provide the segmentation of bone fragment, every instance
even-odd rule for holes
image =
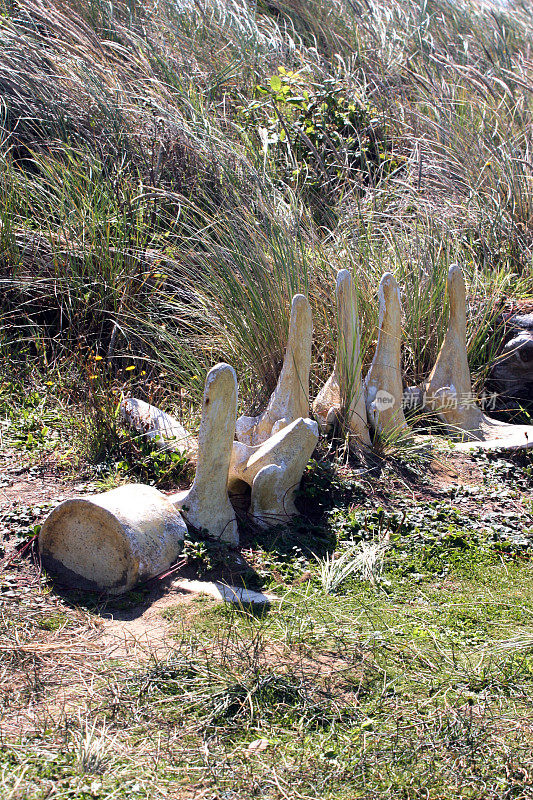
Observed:
[[[285,521],[298,513],[294,501],[295,492],[299,486],[304,470],[316,446],[319,436],[317,423],[309,419],[300,418],[276,433],[261,445],[255,447],[238,442],[234,442],[230,471],[230,487],[243,481],[252,487],[251,504],[251,513],[257,523],[266,527]]]
[[[448,275],[448,288],[450,316],[446,335],[434,367],[424,388],[424,402],[426,408],[436,413],[440,420],[444,422],[450,432],[462,434],[463,441],[455,445],[456,450],[466,451],[481,448],[486,450],[505,449],[525,449],[533,447],[533,426],[508,424],[491,418],[483,413],[477,404],[473,395],[466,345],[466,290],[463,274],[458,264],[451,266]]]
[[[167,497],[153,487],[140,484],[129,484],[102,494],[77,498],[64,501],[49,514],[40,531],[38,541],[40,555],[43,565],[67,584],[75,588],[105,592],[114,595],[126,592],[138,582],[155,576],[167,569],[177,559],[187,529],[182,517]]]
[[[135,398],[129,398],[122,401],[120,411],[122,418],[135,430],[140,434],[155,442],[156,446],[161,449],[174,450],[184,456],[194,456],[197,449],[197,443],[194,437],[173,417],[155,406]]]
[[[311,363],[312,332],[312,314],[308,300],[304,295],[296,294],[292,301],[288,340],[283,364],[277,385],[263,413],[255,417],[243,416],[236,421],[236,439],[248,445],[260,445],[272,435],[299,418],[306,418],[309,412],[309,375]]]
[[[198,450],[196,472],[192,487],[188,490],[175,495],[172,499],[183,515],[187,522],[197,529],[206,531],[210,536],[233,546],[238,545],[238,532],[235,512],[230,502],[227,489],[229,468],[235,429],[237,406],[237,379],[234,369],[229,365],[222,363],[212,368],[207,374],[203,398],[202,413],[198,441]]]
[[[367,413],[371,428],[380,433],[388,433],[407,428],[402,405],[403,394],[401,370],[401,305],[399,288],[394,277],[390,272],[382,276],[379,288],[379,328],[377,345],[373,360],[365,380]]]
[[[514,425],[496,420],[483,414],[478,430],[474,432],[470,431],[464,436],[465,440],[454,445],[456,450],[463,451],[469,451],[481,448],[485,450],[521,450],[533,448],[533,425]]]
[[[212,597],[216,600],[222,601],[239,607],[258,606],[269,606],[279,599],[274,595],[250,590],[240,587],[224,584],[220,582],[211,582],[181,578],[176,580],[172,583],[172,587],[184,591],[195,594],[204,594]]]
[[[361,380],[361,364],[359,324],[357,306],[357,300],[351,276],[348,270],[344,269],[337,274],[336,289],[336,298],[338,327],[337,352],[333,372],[321,389],[313,404],[313,410],[318,419],[320,427],[325,431],[329,431],[336,420],[347,430],[353,434],[357,442],[369,446],[370,440],[364,392]]]

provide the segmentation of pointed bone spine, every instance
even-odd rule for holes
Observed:
[[[407,427],[402,407],[403,393],[401,370],[401,315],[402,311],[399,288],[394,276],[389,272],[382,276],[379,288],[379,329],[377,346],[371,366],[365,380],[367,413],[370,424],[378,432],[388,434]]]
[[[234,546],[238,545],[238,531],[235,513],[231,505],[227,491],[228,475],[234,437],[237,406],[237,381],[234,369],[229,365],[222,363],[212,368],[207,375],[203,399],[202,414],[198,440],[198,453],[196,473],[191,489],[173,497],[173,502],[181,509],[186,521],[196,528],[207,531],[210,536]]]
[[[308,300],[304,295],[296,294],[292,301],[288,340],[282,369],[274,392],[271,396],[265,411],[257,417],[239,417],[236,426],[236,439],[248,445],[258,445],[298,418],[307,417],[309,409],[309,376],[311,364],[312,330],[312,314]]]
[[[370,445],[370,440],[365,402],[364,391],[361,380],[361,362],[359,322],[357,308],[357,300],[351,276],[347,269],[338,272],[336,283],[336,294],[338,329],[336,360],[332,374],[322,388],[314,402],[313,409],[322,428],[327,432],[332,426],[336,418],[364,445]]]
[[[474,404],[472,394],[472,387],[466,347],[466,290],[463,274],[458,264],[450,266],[447,280],[450,314],[445,338],[436,360],[435,365],[425,386],[425,404],[428,409],[434,411],[441,420],[447,424],[451,431],[464,430],[474,434],[479,433],[483,414]]]

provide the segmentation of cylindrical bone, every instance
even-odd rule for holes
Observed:
[[[185,523],[172,503],[154,487],[140,484],[130,484],[102,494],[67,500],[56,507],[46,519],[39,534],[39,551],[44,567],[56,574],[69,585],[77,588],[107,592],[114,595],[129,591],[138,581],[153,577],[168,568],[178,557],[186,531]]]
[[[371,366],[365,380],[368,419],[373,428],[379,432],[388,433],[407,427],[402,407],[403,393],[401,370],[401,307],[399,287],[392,273],[387,273],[382,276],[379,288],[379,329],[377,346]]]
[[[307,417],[309,410],[309,375],[311,363],[312,335],[312,314],[309,302],[304,295],[296,294],[292,301],[288,340],[283,364],[277,385],[263,413],[255,417],[244,416],[239,418],[236,425],[236,439],[248,445],[260,445],[272,435],[299,418]]]
[[[344,269],[337,274],[336,292],[338,331],[336,360],[332,374],[321,389],[313,404],[313,410],[317,417],[321,428],[328,432],[336,418],[344,428],[351,432],[359,443],[370,445],[365,398],[361,380],[361,363],[359,323],[357,309],[357,300],[351,275],[348,270]]]
[[[238,545],[238,530],[235,512],[230,502],[227,489],[228,475],[234,437],[237,408],[237,380],[234,368],[221,362],[207,373],[203,399],[202,414],[198,440],[198,450],[196,474],[191,489],[174,496],[172,500],[181,511],[186,520],[197,529],[206,531],[210,536],[234,546]]]

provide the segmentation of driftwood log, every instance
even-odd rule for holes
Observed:
[[[515,409],[521,406],[533,411],[533,302],[522,302],[504,311],[501,319],[503,324],[503,341],[497,357],[489,375],[487,388],[497,393],[499,397],[499,406],[503,409]]]

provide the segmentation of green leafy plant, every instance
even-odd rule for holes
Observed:
[[[361,192],[369,183],[375,184],[399,165],[397,157],[393,157],[378,110],[362,91],[350,89],[338,76],[325,77],[319,82],[302,71],[295,72],[280,66],[269,82],[256,87],[257,100],[247,106],[245,115],[248,122],[257,121],[257,130],[265,160],[270,156],[281,170],[281,178],[289,184],[299,188],[311,200],[315,197],[315,204],[329,202],[333,196],[344,188],[352,187]]]

